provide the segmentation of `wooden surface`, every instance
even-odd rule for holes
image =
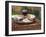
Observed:
[[[33,23],[27,24],[22,23],[24,24],[18,24],[13,21],[12,22],[12,31],[16,31],[23,30],[37,30],[41,29],[41,25],[39,20],[37,18]]]

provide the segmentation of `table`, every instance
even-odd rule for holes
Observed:
[[[21,23],[23,24],[18,24],[13,21],[12,22],[12,31],[16,31],[27,30],[37,30],[41,29],[41,24],[40,20],[36,19],[35,20],[33,23],[27,24]]]

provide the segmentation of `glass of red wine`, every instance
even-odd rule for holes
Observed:
[[[28,10],[22,10],[22,13],[25,17],[28,13]]]

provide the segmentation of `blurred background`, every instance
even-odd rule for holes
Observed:
[[[20,15],[22,13],[21,10],[24,9],[28,10],[28,14],[34,14],[36,17],[37,18],[40,20],[41,20],[41,7],[37,7],[29,6],[17,6],[13,5],[12,8],[12,15]]]

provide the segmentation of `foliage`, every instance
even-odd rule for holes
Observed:
[[[41,19],[40,15],[41,17],[40,11],[36,10],[31,11],[33,12],[29,12],[29,14],[33,14],[39,19]],[[19,15],[19,13],[13,10],[12,11],[12,15]],[[23,5],[21,10],[25,9],[28,10],[29,10],[29,8],[25,6],[24,7]]]

